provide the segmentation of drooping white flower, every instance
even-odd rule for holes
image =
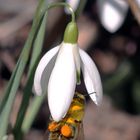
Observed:
[[[74,95],[75,91],[76,84],[78,84],[80,80],[80,71],[82,70],[83,75],[86,87],[90,97],[97,105],[101,103],[102,95],[102,87],[99,73],[94,63],[87,53],[78,47],[77,42],[77,30],[75,34],[74,32],[73,34],[73,28],[72,31],[69,27],[74,25],[77,29],[76,25],[72,23],[71,25],[70,23],[66,29],[66,32],[64,36],[64,40],[61,44],[47,52],[42,58],[38,65],[35,75],[34,82],[34,88],[37,95],[40,95],[46,92],[47,92],[48,96],[48,100],[50,111],[52,116],[55,121],[60,121],[66,114],[69,108]],[[72,39],[71,40],[69,35],[70,33]]]
[[[105,29],[112,33],[116,32],[121,26],[123,23],[126,16],[128,10],[128,6],[127,2],[124,1],[126,0],[98,0],[97,3],[98,1],[99,15],[101,22]]]

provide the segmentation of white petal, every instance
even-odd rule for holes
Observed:
[[[47,87],[50,75],[54,65],[56,57],[55,55],[57,54],[59,47],[59,46],[56,47],[47,52],[42,58],[39,63],[35,73],[34,82],[34,88],[35,92],[37,95],[41,95],[43,93],[47,91]]]
[[[77,75],[77,84],[80,84],[80,74],[81,64],[79,50],[79,48],[76,43],[74,46],[73,44],[73,51],[75,63],[76,67]]]
[[[68,110],[75,92],[76,80],[76,70],[74,61],[73,50],[73,46],[72,44],[68,44],[62,43],[62,47],[61,45],[56,61],[56,62],[50,77],[48,87],[48,101],[51,114],[54,120],[57,121],[61,120],[64,117]]]
[[[67,3],[71,6],[74,11],[76,11],[80,2],[80,0],[66,0],[66,4]],[[68,14],[70,14],[70,13],[69,9],[65,8],[65,12]]]
[[[80,54],[82,62],[82,70],[85,84],[88,92],[91,98],[97,105],[101,103],[102,99],[102,86],[100,76],[96,66],[94,62],[93,61],[86,52],[80,49]]]
[[[123,22],[126,16],[128,8],[128,3],[123,0],[98,0],[98,4],[100,17],[102,25],[106,28],[105,29],[112,33],[113,33],[119,29]]]

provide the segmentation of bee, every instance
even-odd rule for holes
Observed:
[[[81,94],[77,92],[76,93],[73,99],[69,109],[66,115],[61,121],[57,122],[56,122],[51,118],[50,117],[50,122],[48,126],[49,136],[49,140],[68,140],[74,138],[78,133],[80,127],[78,126],[81,126],[84,115],[85,105],[85,97]]]

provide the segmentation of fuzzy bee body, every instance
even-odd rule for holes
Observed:
[[[51,119],[51,120],[48,127],[49,133],[49,140],[72,140],[77,135],[79,130],[78,130],[80,125],[82,124],[83,116],[84,118],[85,101],[85,97],[81,94],[76,92],[75,96],[74,97],[70,107],[66,115],[61,121],[57,122],[56,122]]]

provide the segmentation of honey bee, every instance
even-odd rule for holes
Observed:
[[[79,127],[82,123],[83,118],[84,116],[85,104],[85,97],[81,94],[77,92],[76,93],[73,99],[69,109],[66,115],[61,121],[57,122],[55,122],[51,117],[50,122],[48,126],[49,136],[49,140],[68,140],[73,138],[76,137],[76,136],[78,132]]]

